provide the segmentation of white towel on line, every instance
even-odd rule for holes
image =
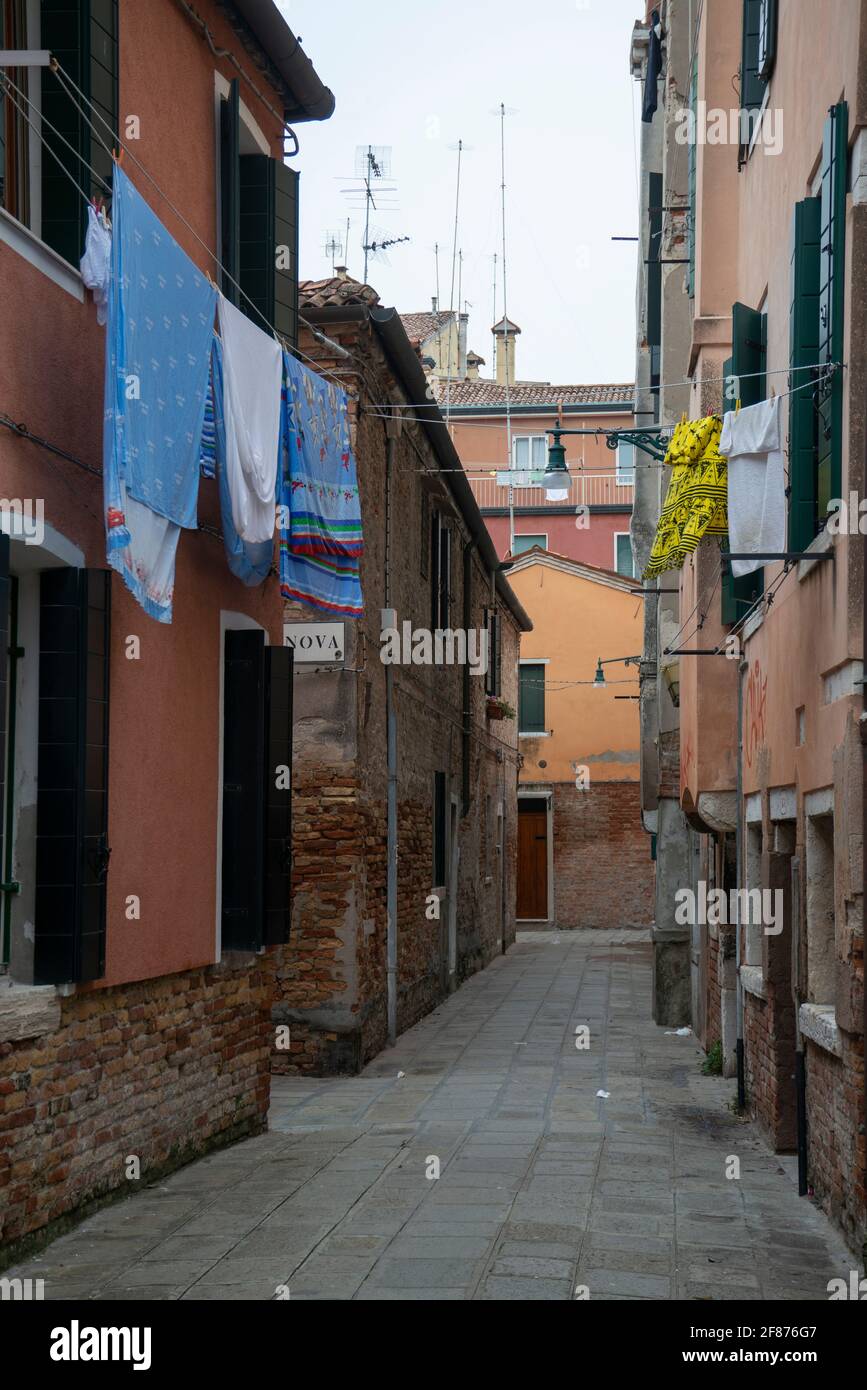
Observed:
[[[244,314],[220,295],[218,309],[223,353],[226,468],[235,529],[242,540],[252,543],[261,543],[273,538],[276,521],[276,490],[281,409],[282,351],[280,344],[260,329]]]
[[[784,551],[786,537],[785,472],[780,423],[780,396],[735,411],[727,412],[724,417],[720,440],[720,451],[728,460],[728,514],[730,550],[735,553],[756,553]],[[740,577],[763,567],[765,560],[731,561],[732,576]]]

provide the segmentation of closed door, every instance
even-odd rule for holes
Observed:
[[[536,803],[524,807],[519,800],[518,829],[517,904],[516,914],[519,919],[548,919],[547,881],[548,877],[547,808]]]

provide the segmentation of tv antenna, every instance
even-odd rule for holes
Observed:
[[[388,249],[397,244],[408,242],[411,238],[407,235],[395,237],[389,237],[386,231],[381,228],[372,227],[368,230],[372,240],[366,240],[363,249],[365,253],[365,284],[366,280],[368,257],[375,262],[389,265],[390,263],[387,253]]]
[[[344,255],[344,244],[340,231],[326,231],[326,237],[324,251],[331,263],[333,272],[339,262],[341,262]]]
[[[341,191],[349,196],[352,206],[364,207],[364,233],[362,247],[364,251],[364,283],[367,283],[368,262],[372,252],[375,259],[382,259],[387,247],[409,239],[408,237],[388,237],[387,233],[374,229],[372,234],[370,223],[371,208],[380,212],[397,207],[393,196],[396,192],[396,186],[382,183],[391,177],[391,147],[368,144],[356,147],[354,179],[358,181],[354,186]]]

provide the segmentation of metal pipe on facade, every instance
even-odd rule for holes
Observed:
[[[389,1043],[394,1044],[397,1036],[397,901],[398,895],[397,868],[397,736],[392,663],[385,666],[386,694],[387,778],[387,1023]],[[386,609],[391,607],[390,543],[391,511],[391,489],[396,447],[396,425],[389,421],[387,426],[385,496],[385,548],[384,571]]]
[[[736,962],[737,984],[736,994],[737,1014],[736,1060],[737,1066],[737,1101],[739,1110],[743,1110],[746,1104],[744,1045],[744,1005],[741,972],[742,957],[741,902],[740,890],[744,885],[743,806],[743,676],[749,664],[742,658],[738,664],[737,741],[736,808],[736,874],[738,893],[736,899]]]

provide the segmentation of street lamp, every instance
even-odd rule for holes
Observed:
[[[543,486],[549,501],[568,501],[571,484],[571,480],[565,460],[565,448],[560,441],[560,431],[553,430],[553,442],[549,445],[546,470],[543,476]]]
[[[605,675],[602,667],[607,664],[623,663],[627,665],[632,664],[640,664],[641,656],[629,656],[622,658],[598,659],[595,676],[592,685],[594,689],[606,689],[606,684]]]

